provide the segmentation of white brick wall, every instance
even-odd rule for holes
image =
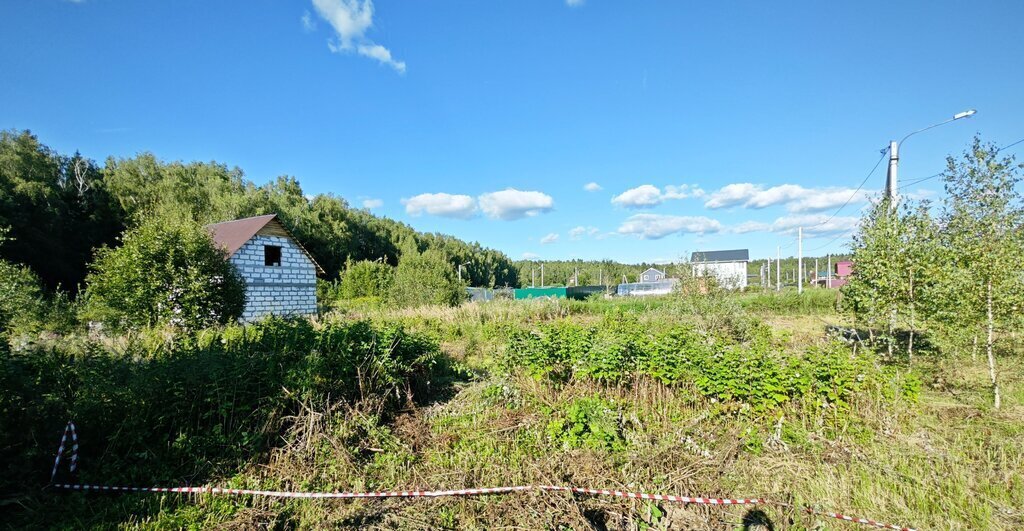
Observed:
[[[229,259],[247,282],[246,303],[241,320],[250,321],[269,315],[316,315],[316,270],[314,265],[301,249],[289,238],[280,236],[255,235]],[[275,245],[281,247],[281,266],[264,266],[264,245]]]

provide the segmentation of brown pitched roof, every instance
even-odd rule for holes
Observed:
[[[227,257],[233,256],[243,245],[272,222],[286,233],[306,255],[314,265],[320,275],[326,274],[322,268],[313,257],[276,218],[276,213],[212,224],[205,227],[216,245],[224,250]]]

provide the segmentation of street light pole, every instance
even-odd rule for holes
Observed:
[[[900,141],[890,141],[889,154],[890,156],[885,190],[885,194],[891,203],[895,203],[897,199],[899,150],[903,142],[913,135],[963,118],[968,118],[976,114],[976,110],[972,109],[955,114],[952,118],[912,132],[903,137]]]

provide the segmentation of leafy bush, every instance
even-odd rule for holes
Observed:
[[[242,279],[202,227],[192,222],[155,218],[151,218],[137,228],[126,232],[121,247],[100,249],[88,275],[84,317],[117,328],[135,328],[166,324],[191,329],[231,322],[241,314],[245,303],[245,287]]]
[[[391,292],[391,301],[400,306],[416,306],[431,305],[454,306],[466,298],[464,287],[458,280],[452,266],[443,253],[433,249],[420,253],[410,250],[404,252],[395,271],[394,283]]]
[[[721,402],[725,411],[737,410],[761,414],[794,400],[807,400],[816,406],[846,407],[852,397],[870,379],[883,379],[867,355],[852,355],[847,345],[837,342],[796,352],[785,352],[774,340],[770,329],[764,326],[750,326],[747,340],[740,344],[730,337],[706,336],[687,326],[675,326],[657,333],[645,332],[640,324],[629,320],[616,318],[597,325],[585,326],[565,321],[541,325],[534,329],[519,328],[510,330],[504,361],[505,370],[526,372],[534,377],[558,383],[570,380],[592,380],[604,383],[626,383],[639,376],[653,377],[666,385],[690,385],[702,396]]]
[[[345,270],[341,274],[337,295],[342,298],[349,299],[368,297],[383,298],[387,296],[391,288],[395,274],[395,269],[390,265],[379,262],[362,260],[355,262],[347,261]]]
[[[579,448],[584,447],[618,452],[626,447],[621,433],[620,415],[616,407],[597,396],[575,400],[565,405],[557,417],[549,422],[546,429],[548,436],[554,441],[559,442],[566,448]]]
[[[246,326],[234,325],[168,341],[162,333],[144,334],[115,354],[95,343],[0,355],[0,461],[7,469],[0,480],[0,498],[27,488],[37,490],[65,421],[74,419],[83,437],[81,478],[85,481],[196,483],[236,472],[242,465],[280,441],[291,419],[306,407],[322,412],[339,402],[373,398],[383,403],[385,413],[419,396],[426,396],[442,365],[437,343],[394,326],[376,326],[364,321],[335,323],[317,327],[305,320],[269,319]]]
[[[11,330],[24,330],[38,322],[44,309],[41,300],[43,296],[39,279],[27,268],[0,259],[0,336],[4,336]]]

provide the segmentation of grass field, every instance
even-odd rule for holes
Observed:
[[[547,484],[730,498],[764,497],[784,504],[753,507],[711,507],[538,492],[462,498],[359,500],[280,500],[168,495],[30,494],[10,504],[11,526],[194,528],[213,526],[238,528],[517,529],[739,529],[743,526],[782,529],[855,529],[861,526],[806,514],[799,508],[807,506],[926,529],[1015,529],[1024,526],[1024,369],[1019,348],[1008,339],[1000,357],[1004,409],[992,411],[984,363],[925,351],[908,367],[904,359],[884,359],[862,344],[850,344],[826,337],[827,324],[848,325],[835,310],[834,294],[822,291],[806,296],[766,294],[680,299],[500,302],[401,311],[363,304],[326,316],[319,327],[356,322],[402,327],[420,340],[437,344],[442,363],[412,379],[432,379],[431,386],[377,385],[381,393],[351,392],[343,399],[311,395],[275,418],[269,439],[202,478],[223,486],[296,490],[436,489]],[[112,427],[97,420],[81,424],[83,452]],[[192,463],[176,463],[178,470],[163,473],[164,481],[187,479]],[[99,481],[96,464],[83,455],[82,479]],[[117,480],[144,480],[126,469]]]

